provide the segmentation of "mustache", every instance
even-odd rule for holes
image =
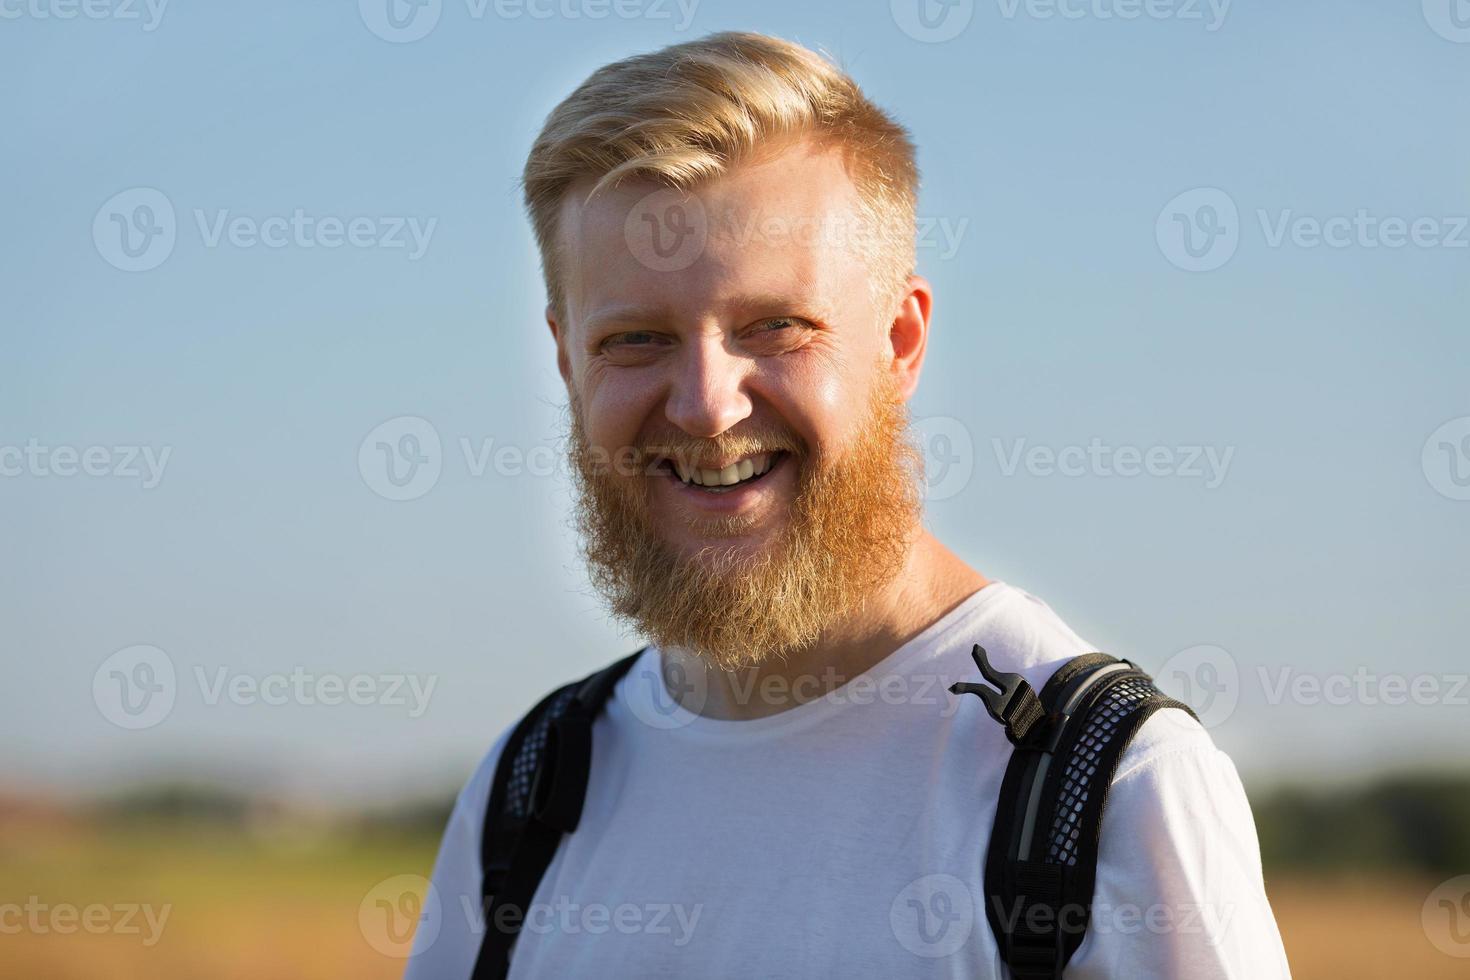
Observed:
[[[761,430],[741,433],[724,433],[712,438],[692,437],[682,433],[668,433],[646,440],[633,448],[642,462],[653,463],[666,458],[690,466],[705,466],[724,463],[730,460],[765,453],[786,452],[796,456],[806,453],[806,444],[792,433],[778,430]]]

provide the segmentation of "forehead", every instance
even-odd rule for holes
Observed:
[[[799,306],[811,315],[834,317],[866,307],[869,260],[877,232],[863,219],[862,201],[837,152],[802,143],[744,165],[684,192],[647,179],[627,180],[583,203],[592,182],[572,186],[562,204],[559,232],[567,312],[572,324],[599,318],[613,311],[632,311],[689,320],[721,315],[756,301]],[[794,308],[771,312],[793,314],[802,311]]]

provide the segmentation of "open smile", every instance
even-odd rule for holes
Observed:
[[[673,458],[662,459],[659,469],[671,479],[695,492],[718,495],[742,489],[759,483],[782,464],[789,453],[781,451],[753,454],[717,467],[693,465]]]

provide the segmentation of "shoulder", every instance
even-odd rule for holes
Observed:
[[[479,919],[469,912],[482,904],[482,846],[491,798],[505,752],[519,752],[522,740],[516,733],[530,719],[542,716],[557,694],[574,688],[576,682],[557,688],[502,729],[461,788],[441,838],[426,899],[427,907],[439,909],[437,929],[419,929],[405,976],[406,980],[425,980],[445,976],[468,976],[473,970],[480,943]],[[529,787],[529,772],[521,776]],[[511,771],[512,781],[519,773]]]
[[[604,700],[609,696],[613,682],[624,678],[628,666],[637,654],[616,661],[585,677],[571,679],[548,692],[502,730],[462,788],[454,812],[479,826],[483,825],[503,760],[511,763],[506,791],[510,794],[530,792],[529,780],[552,720],[564,712],[583,686],[606,675],[608,684],[599,692]],[[515,754],[509,761],[503,759],[507,752]]]
[[[1096,652],[1100,649],[1078,634],[1048,603],[1019,587],[995,581],[975,595],[977,600],[989,594],[988,600],[977,605],[971,631],[975,641],[985,647],[989,660],[999,669],[1019,672],[1038,694],[1055,672],[1067,663],[1080,655]],[[1228,764],[1230,759],[1219,752],[1206,729],[1188,712],[1168,708],[1156,711],[1138,728],[1120,761],[1114,780],[1121,780],[1133,772],[1168,764],[1166,757],[1174,754]],[[1128,651],[1104,651],[1119,657],[1129,657]],[[963,658],[967,663],[969,647],[965,645]]]
[[[993,581],[973,596],[967,604],[968,610],[958,634],[963,641],[955,646],[954,654],[961,668],[967,670],[971,645],[977,643],[986,649],[988,658],[998,669],[1020,673],[1038,692],[1054,671],[1072,658],[1098,650],[1070,627],[1048,603],[1021,588],[1001,581]]]
[[[1112,777],[1102,839],[1102,863],[1106,865],[1110,843],[1125,839],[1163,844],[1167,840],[1183,846],[1201,836],[1228,830],[1239,846],[1238,851],[1258,864],[1254,827],[1245,793],[1234,765],[1192,713],[1173,707],[1162,707],[1148,715],[1122,750]],[[979,594],[996,589],[987,602],[977,606],[973,634],[998,669],[1019,672],[1038,693],[1060,667],[1079,656],[1099,649],[1077,634],[1046,602],[1015,586],[996,583]],[[1117,854],[1124,862],[1147,861],[1158,848],[1149,846]]]
[[[461,789],[443,833],[425,900],[427,909],[438,909],[437,928],[420,928],[415,935],[413,948],[405,974],[406,980],[425,980],[446,976],[469,976],[479,950],[479,939],[470,910],[480,905],[481,883],[480,854],[482,831],[490,790],[501,753],[515,725],[502,732]]]
[[[1176,708],[1161,708],[1150,716],[1139,728],[1120,760],[1114,779],[1115,783],[1131,780],[1142,781],[1151,773],[1188,766],[1228,767],[1232,774],[1235,768],[1228,756],[1218,748],[1210,734],[1193,715]]]
[[[517,719],[501,731],[463,785],[456,800],[454,811],[455,816],[461,816],[478,828],[482,824],[487,810],[489,797],[501,757],[510,738],[521,719]]]
[[[1253,818],[1242,782],[1231,758],[1216,746],[1206,729],[1192,716],[1181,710],[1165,708],[1155,712],[1139,729],[1121,757],[1109,791],[1108,818],[1116,824],[1147,828],[1161,846],[1165,841],[1186,849],[1213,847],[1234,850],[1241,859],[1250,861],[1259,875],[1259,853]],[[1104,844],[1112,828],[1104,826]]]
[[[1245,976],[1269,978],[1290,977],[1283,946],[1265,890],[1258,839],[1246,794],[1233,763],[1192,716],[1167,708],[1148,718],[1123,756],[1109,792],[1101,828],[1092,927],[1074,962],[1080,978],[1117,976],[1122,970],[1138,974],[1221,978]]]

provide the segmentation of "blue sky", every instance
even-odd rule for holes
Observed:
[[[920,268],[937,290],[927,374],[913,405],[939,469],[928,522],[975,567],[1043,597],[1097,646],[1214,692],[1212,731],[1254,785],[1462,760],[1467,706],[1470,425],[1470,189],[1463,107],[1470,80],[1470,5],[1170,0],[994,0],[919,8],[909,0],[867,3],[440,0],[387,21],[384,1],[215,5],[96,0],[82,16],[64,0],[13,0],[0,7],[0,177],[0,508],[5,544],[0,570],[2,779],[69,792],[181,769],[299,792],[364,795],[458,780],[504,725],[547,689],[632,648],[589,593],[567,525],[567,487],[552,460],[565,401],[544,327],[538,262],[515,182],[543,116],[597,65],[720,29],[764,30],[829,52],[913,132],[923,174]],[[139,646],[161,651],[175,672],[168,711],[135,729],[109,718],[105,691],[115,671],[138,680]],[[399,501],[359,450],[380,424],[391,446],[404,434],[439,438],[431,487]],[[367,704],[324,704],[293,686],[326,677],[357,684]],[[1153,450],[1153,473],[1125,471]]]

